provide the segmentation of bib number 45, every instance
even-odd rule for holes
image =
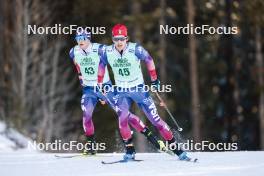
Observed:
[[[119,75],[124,76],[129,76],[130,74],[130,72],[128,68],[120,68],[119,71]]]

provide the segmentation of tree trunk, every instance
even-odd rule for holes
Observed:
[[[167,77],[166,64],[167,64],[166,59],[166,50],[167,46],[166,39],[166,35],[159,35],[159,48],[158,52],[159,60],[159,69],[160,79],[161,85],[166,85],[167,81]],[[160,0],[160,10],[159,25],[161,25],[165,26],[166,24],[166,1],[164,0]],[[166,117],[166,113],[164,109],[162,108],[157,108],[160,109],[159,114],[164,120]],[[169,107],[169,105],[167,101],[167,98],[166,93],[161,93],[160,95],[166,104],[167,103]],[[159,106],[158,104],[155,105]]]
[[[188,38],[189,52],[189,61],[190,59],[189,66],[190,75],[191,89],[191,111],[192,119],[193,137],[195,142],[197,142],[201,140],[201,117],[199,108],[200,104],[199,95],[199,83],[198,78],[197,61],[197,57],[196,50],[197,46],[196,42],[196,38],[194,34],[189,34]],[[191,24],[195,25],[194,19],[195,17],[195,10],[193,2],[193,0],[187,0],[187,13],[188,23]]]
[[[220,44],[223,46],[221,53],[220,53],[226,64],[227,69],[225,74],[225,78],[226,82],[224,84],[221,89],[221,93],[220,95],[223,100],[225,108],[224,109],[224,124],[227,135],[225,138],[226,142],[237,142],[232,139],[232,136],[236,135],[237,133],[236,129],[237,119],[237,103],[235,99],[236,95],[236,91],[235,87],[236,85],[235,70],[236,70],[233,56],[234,56],[233,44],[233,36],[231,35],[224,35],[223,38],[223,43]],[[232,9],[232,1],[230,0],[225,0],[225,12],[226,10],[225,26],[232,26],[232,21],[231,17]]]
[[[260,27],[258,25],[256,28],[255,38],[256,50],[256,62],[258,70],[258,85],[260,90],[259,105],[259,112],[260,130],[260,139],[261,149],[264,149],[264,84],[263,67],[264,66],[263,63],[262,46],[261,39],[262,39]]]
[[[160,44],[159,49],[160,67],[160,78],[162,83],[165,84],[166,84],[166,75],[167,77],[166,70],[166,46],[167,48],[166,41],[166,35],[159,35],[159,42]],[[166,1],[164,0],[160,0],[160,12],[159,25],[161,25],[165,26],[166,21],[165,23],[166,6]],[[166,94],[163,94],[164,98],[166,98],[165,95]]]

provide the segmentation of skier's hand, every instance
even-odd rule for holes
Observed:
[[[160,88],[160,83],[159,79],[155,79],[157,80],[151,81],[151,88],[155,90],[156,91],[158,91]]]
[[[109,90],[111,90],[111,86],[113,85],[106,83],[101,84],[103,83],[99,83],[98,82],[97,87],[102,94],[107,95],[105,94],[109,92]]]
[[[165,104],[162,100],[162,103],[161,101],[159,105],[162,107],[166,106],[165,105]]]
[[[103,98],[107,95],[105,93],[101,92],[99,93],[101,94],[99,100],[101,104],[101,105],[105,105],[106,103],[105,98]]]
[[[102,105],[105,105],[106,103],[104,100],[100,99],[99,100]]]
[[[99,93],[99,95],[100,93],[102,98],[99,98],[100,103],[103,105],[107,104],[106,103],[104,99],[103,101],[103,97],[106,96],[106,95],[103,88],[103,84],[98,84],[97,86]]]

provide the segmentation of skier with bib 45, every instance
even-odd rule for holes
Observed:
[[[160,117],[154,102],[147,91],[144,88],[144,79],[142,73],[140,62],[142,61],[146,64],[151,80],[152,87],[158,90],[160,85],[160,82],[158,78],[153,60],[149,53],[140,45],[136,43],[128,42],[127,26],[120,24],[116,24],[112,30],[112,38],[113,44],[106,47],[105,51],[100,61],[98,71],[98,82],[100,87],[103,82],[103,80],[105,73],[105,69],[108,64],[112,68],[117,89],[118,100],[117,103],[120,109],[119,115],[120,132],[122,137],[125,142],[127,151],[123,159],[135,159],[135,151],[133,146],[131,133],[128,132],[129,126],[127,118],[128,118],[127,113],[129,113],[130,106],[132,102],[135,102],[138,106],[145,114],[152,124],[156,127],[163,138],[171,145],[176,145],[176,141],[169,127]],[[179,148],[175,147],[172,151],[180,158],[178,159],[188,161],[192,159],[187,156],[187,153]]]

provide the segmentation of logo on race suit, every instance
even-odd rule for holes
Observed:
[[[109,53],[113,52],[113,49],[111,48],[106,48],[106,52]]]
[[[115,60],[115,64],[114,62],[113,67],[130,67],[131,65],[131,63],[127,61],[129,60],[126,58],[117,58],[119,59]]]
[[[119,95],[115,95],[114,97],[113,95],[114,104],[116,105],[118,101],[119,97]]]
[[[128,61],[128,59],[126,58],[118,58],[117,62],[121,64],[123,63],[127,63]]]
[[[136,51],[133,49],[129,49],[128,53],[129,52],[130,53],[134,53]]]
[[[150,97],[143,99],[143,101],[145,104],[150,103],[154,102],[153,101],[151,97]]]
[[[86,95],[83,95],[81,99],[81,107],[82,111],[86,112],[84,111],[86,111],[85,103],[85,99]]]
[[[118,113],[118,112],[122,110],[117,106],[114,107],[116,112]]]
[[[143,50],[144,49],[140,46],[138,46],[137,49],[141,54]]]
[[[114,104],[112,105],[114,109],[118,114],[119,110],[121,113],[121,110],[117,104],[119,97],[119,95],[115,95],[114,97],[113,95],[113,99],[112,97],[113,101],[109,100],[110,101]]]
[[[81,107],[82,111],[86,112],[86,107],[83,105],[81,105]]]
[[[82,66],[92,65],[96,65],[94,61],[93,61],[91,57],[87,58],[89,57],[84,57],[86,58],[83,58],[80,64]]]
[[[154,103],[151,103],[150,107],[149,105],[150,112],[153,117],[154,121],[156,121],[156,122],[160,120],[160,116],[158,114],[157,109]]]

